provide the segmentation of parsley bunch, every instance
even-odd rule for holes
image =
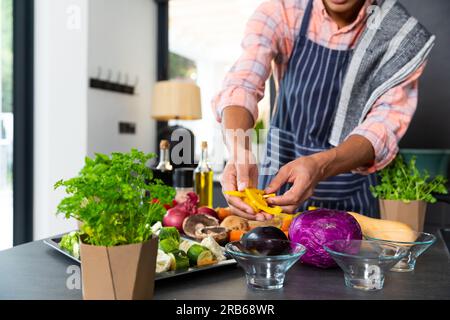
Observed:
[[[96,154],[95,158],[86,158],[84,167],[77,177],[67,180],[61,180],[55,184],[55,189],[63,187],[68,195],[58,206],[57,210],[58,214],[65,214],[65,218],[74,218],[83,223],[81,231],[83,241],[88,244],[107,247],[145,242],[152,237],[151,225],[162,220],[166,210],[163,205],[171,203],[175,195],[174,189],[153,178],[153,172],[147,165],[148,161],[156,156],[152,154],[147,154],[133,149],[130,153],[114,153],[110,156],[102,154]],[[159,203],[150,202],[150,198],[159,199]]]
[[[431,180],[427,171],[420,173],[416,166],[416,159],[414,156],[409,163],[406,163],[400,155],[388,167],[382,170],[379,174],[380,181],[375,187],[371,187],[372,194],[377,198],[387,200],[401,200],[405,202],[420,200],[430,203],[434,203],[437,201],[432,193],[443,194],[449,193],[445,185],[447,181],[443,176],[438,176]]]

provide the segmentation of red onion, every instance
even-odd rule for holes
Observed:
[[[183,232],[183,223],[186,218],[193,214],[197,214],[197,206],[199,199],[196,194],[191,192],[187,194],[187,200],[183,203],[178,204],[173,208],[169,209],[163,220],[163,225],[166,227],[175,227],[181,232]]]
[[[214,210],[208,207],[201,207],[197,209],[197,214],[204,214],[209,215],[213,217],[218,219],[219,218],[217,212]]]
[[[168,210],[166,215],[164,216],[163,221],[163,226],[168,227],[174,227],[178,229],[181,233],[183,230],[183,224],[184,220],[191,214],[189,212],[184,210],[180,207],[178,206],[176,207]]]

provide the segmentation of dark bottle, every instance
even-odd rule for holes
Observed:
[[[166,185],[173,186],[173,168],[171,164],[170,157],[170,143],[166,140],[162,140],[160,144],[160,154],[159,163],[155,169],[154,174],[155,178],[162,180]]]

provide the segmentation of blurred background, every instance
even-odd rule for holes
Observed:
[[[60,179],[74,176],[82,166],[85,156],[137,148],[147,152],[158,152],[159,141],[170,126],[179,126],[189,129],[195,137],[193,158],[199,161],[201,141],[208,141],[210,157],[217,181],[227,156],[218,127],[210,108],[210,101],[220,88],[225,75],[240,54],[240,44],[247,19],[263,0],[0,0],[1,55],[0,112],[0,250],[25,242],[65,232],[76,228],[53,214],[63,194],[53,191],[53,184]],[[447,176],[450,144],[449,108],[450,98],[450,46],[448,42],[450,34],[450,2],[446,0],[403,0],[404,5],[432,32],[437,35],[437,42],[421,82],[418,112],[402,144],[405,154],[425,154],[424,166]],[[200,88],[201,96],[195,115],[154,117],[156,107],[152,99],[156,82],[166,80],[189,82]],[[266,86],[266,95],[260,104],[259,128],[267,127],[271,109],[276,93],[270,79]],[[428,215],[429,222],[440,226],[449,224],[448,206],[438,203],[433,215]]]

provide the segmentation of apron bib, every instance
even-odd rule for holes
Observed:
[[[352,50],[333,50],[313,42],[306,37],[313,5],[310,0],[304,15],[300,31],[297,39],[285,73],[281,82],[277,108],[273,116],[268,136],[264,161],[261,166],[261,174],[259,178],[259,188],[264,189],[274,177],[280,167],[300,157],[312,155],[333,148],[328,142],[343,80],[352,54]],[[317,185],[313,196],[300,207],[298,211],[305,211],[310,206],[358,212],[374,218],[378,212],[378,201],[371,195],[369,187],[377,182],[374,174],[368,176],[350,173],[345,173],[321,182]],[[285,185],[280,189],[279,194],[286,192],[292,185]]]

